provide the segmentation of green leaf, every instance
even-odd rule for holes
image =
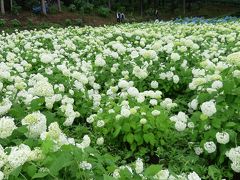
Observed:
[[[142,138],[141,134],[135,134],[134,137],[135,141],[139,144],[137,145],[141,145],[143,142],[143,136]]]
[[[124,132],[130,132],[130,125],[129,127],[128,123],[124,123],[126,124],[123,124],[122,129]]]
[[[155,138],[153,133],[147,133],[149,134],[145,134],[143,135],[144,141],[147,143],[151,143],[149,144],[154,145],[155,141]]]
[[[221,128],[221,120],[219,118],[215,118],[213,119],[212,120],[212,126],[218,129]]]
[[[129,133],[126,138],[128,143],[132,144],[134,140],[134,135],[131,133]]]
[[[35,174],[32,178],[33,179],[43,178],[47,176],[48,174],[48,172],[39,172]]]
[[[47,120],[47,123],[48,125],[51,124],[51,123],[56,121],[55,117],[56,119],[55,115],[56,114],[48,111],[47,111],[42,113],[46,116]]]
[[[10,116],[18,120],[20,120],[24,118],[27,114],[25,109],[24,106],[19,105],[21,104],[14,104],[8,113],[9,113]]]
[[[114,180],[116,179],[112,177],[104,174],[103,177],[104,180]]]
[[[217,180],[222,179],[222,175],[220,174],[222,174],[220,168],[219,170],[216,166],[212,165],[210,167],[209,165],[208,171],[208,175],[212,178],[210,179]]]
[[[227,94],[231,94],[231,93],[235,86],[234,80],[229,79],[225,79],[227,80],[224,80],[223,85],[224,93]]]
[[[18,177],[22,169],[22,166],[20,166],[18,167],[12,171],[10,175],[14,177]]]
[[[146,169],[144,173],[145,176],[153,176],[157,174],[162,168],[160,165],[152,165],[147,168]]]
[[[27,174],[31,177],[32,177],[36,174],[37,170],[37,167],[34,165],[29,165],[31,166],[27,166],[25,170],[26,173],[27,171]]]
[[[50,166],[49,169],[52,174],[57,176],[59,172],[61,169],[70,165],[71,165],[72,161],[72,156],[69,154],[65,152],[62,153],[58,156],[54,160]]]
[[[114,138],[117,137],[121,130],[121,129],[120,125],[114,132],[113,135]]]
[[[43,153],[47,154],[52,151],[54,143],[50,140],[46,140],[44,141],[43,142],[41,148],[43,152]]]
[[[235,127],[236,125],[236,123],[234,122],[227,122],[225,125],[226,129],[227,128]]]
[[[43,104],[45,103],[45,99],[42,97],[40,98],[39,98],[32,100],[31,104],[30,105],[30,110],[32,111],[36,111],[41,109]]]
[[[22,126],[20,127],[19,127],[15,130],[18,132],[22,134],[29,132],[28,131],[27,127],[26,126]]]

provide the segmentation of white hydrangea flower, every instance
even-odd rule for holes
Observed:
[[[98,138],[96,143],[99,145],[103,145],[104,143],[104,139],[105,138],[102,137]]]
[[[159,84],[158,83],[157,81],[152,81],[151,84],[151,88],[156,89],[157,89]]]
[[[47,127],[47,120],[44,114],[43,114],[38,111],[39,112],[33,112],[33,113],[28,115],[21,121],[22,125],[26,125],[28,129],[28,131],[27,136],[31,138],[35,138],[39,137],[42,133],[46,131]]]
[[[175,124],[175,129],[180,132],[185,130],[187,126],[186,123],[185,123],[181,121],[177,121]]]
[[[193,172],[188,175],[188,180],[201,180],[201,179],[197,173],[195,172]]]
[[[130,89],[129,87],[127,91],[130,96],[136,97],[140,94],[139,93],[138,89],[134,87],[130,87]]]
[[[193,99],[189,104],[188,102],[188,107],[194,110],[196,110],[198,105],[198,100],[197,99]]]
[[[34,85],[32,94],[36,96],[50,97],[54,95],[54,92],[52,84],[51,84],[47,81],[39,81]]]
[[[131,115],[131,111],[130,110],[126,108],[122,108],[121,111],[121,115],[126,118],[127,118]]]
[[[219,89],[223,87],[223,83],[221,81],[217,80],[218,81],[214,81],[212,84],[212,88],[215,89]]]
[[[234,172],[240,173],[240,161],[234,161],[231,163],[231,167]]]
[[[171,55],[171,59],[174,61],[176,61],[180,60],[180,55],[177,53],[172,53]]]
[[[91,164],[86,161],[82,161],[79,165],[80,168],[84,170],[91,170],[92,168],[92,164]]]
[[[151,98],[150,103],[152,106],[156,106],[158,103],[159,102],[155,99],[152,99]]]
[[[130,55],[131,58],[134,59],[139,57],[139,53],[136,51],[132,51]]]
[[[4,149],[0,144],[0,170],[7,162],[7,155],[4,151]]]
[[[176,85],[179,81],[180,80],[178,75],[174,75],[173,77],[173,81]]]
[[[138,174],[142,173],[144,169],[142,159],[138,158],[135,165],[135,170],[137,174]]]
[[[197,155],[199,155],[203,153],[203,149],[200,147],[195,147],[194,150]]]
[[[105,66],[106,64],[105,60],[103,59],[101,55],[97,55],[95,61],[95,65],[101,67]]]
[[[11,136],[13,131],[17,128],[14,122],[14,119],[10,117],[4,117],[0,118],[0,138],[2,138],[3,139],[8,137]]]
[[[216,146],[214,142],[213,141],[209,141],[209,142],[204,143],[204,148],[208,153],[212,153],[216,151]]]
[[[210,117],[217,112],[214,101],[212,100],[210,101],[204,102],[201,106],[201,110],[203,114],[209,117]]]
[[[90,146],[91,140],[88,135],[84,135],[82,143],[78,144],[76,144],[77,147],[83,149],[84,149]]]
[[[103,127],[105,124],[106,123],[102,120],[98,120],[97,123],[97,127]]]
[[[234,70],[233,73],[233,77],[238,78],[240,78],[240,70]]]
[[[12,102],[7,98],[6,98],[4,99],[3,100],[1,104],[0,102],[0,116],[4,115],[5,114],[10,110],[12,106]]]
[[[226,132],[220,132],[216,133],[216,138],[218,143],[223,144],[227,144],[228,143],[230,138],[228,133]]]
[[[54,55],[49,53],[42,53],[44,54],[40,54],[39,58],[40,56],[40,61],[46,64],[49,63],[55,62],[54,61]]]
[[[14,147],[12,147],[11,151],[8,157],[7,158],[8,162],[12,168],[16,168],[24,164],[28,159],[31,152],[31,151],[30,147],[24,144],[21,144],[21,145]]]
[[[133,69],[133,74],[140,79],[144,79],[147,78],[148,74],[148,73],[147,69],[142,69],[138,66],[135,66]]]
[[[154,177],[154,179],[161,180],[168,180],[168,179],[170,175],[169,171],[167,168],[166,170],[162,170],[157,173]]]
[[[160,115],[161,112],[158,110],[154,110],[150,113],[154,116],[156,116]]]
[[[1,170],[0,172],[0,180],[3,180],[4,178],[4,174]]]
[[[227,62],[231,64],[239,66],[240,64],[240,52],[237,52],[233,53],[227,56]]]
[[[143,117],[140,121],[141,122],[139,123],[143,125],[147,123],[147,120],[144,118]]]

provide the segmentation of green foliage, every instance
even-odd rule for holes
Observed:
[[[13,20],[11,20],[10,23],[13,27],[20,27],[21,26],[21,22],[19,20],[15,19]]]
[[[6,24],[6,20],[4,19],[0,19],[0,27],[4,27]]]
[[[93,11],[94,5],[90,3],[85,1],[86,0],[74,0],[74,5],[75,5],[77,10],[83,13],[91,13]]]
[[[72,20],[70,19],[66,19],[65,21],[65,25],[69,26],[73,24]]]
[[[74,12],[78,9],[77,8],[74,4],[70,4],[68,8],[70,12]]]
[[[49,13],[52,14],[57,14],[58,12],[58,8],[57,4],[52,4],[54,5],[49,6]]]
[[[104,17],[108,17],[110,14],[110,9],[108,8],[103,7],[99,7],[97,11],[100,16]]]
[[[20,11],[21,11],[22,7],[19,5],[14,1],[13,0],[13,5],[11,11],[13,14],[18,15],[19,15]]]
[[[79,18],[80,19],[75,19],[74,22],[75,25],[79,26],[83,26],[83,20]]]

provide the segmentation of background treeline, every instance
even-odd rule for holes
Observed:
[[[149,14],[153,14],[156,9],[163,11],[167,11],[173,13],[181,15],[187,12],[195,11],[202,7],[208,4],[220,4],[224,5],[228,4],[233,5],[240,7],[240,0],[60,0],[46,0],[50,6],[51,10],[59,11],[63,8],[67,8],[71,11],[77,11],[83,13],[90,13],[95,11],[95,10],[99,11],[100,15],[107,16],[111,12],[122,11],[126,13],[136,13],[142,15]],[[32,8],[38,6],[42,6],[43,13],[46,14],[44,6],[45,6],[44,0],[1,0],[1,10],[3,14],[7,11],[11,11],[17,14],[23,10],[28,11],[32,11]]]

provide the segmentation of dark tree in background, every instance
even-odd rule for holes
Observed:
[[[52,6],[54,4],[59,12],[63,11],[62,10],[61,3],[67,7],[75,7],[76,11],[87,13],[98,12],[98,10],[115,12],[118,11],[122,11],[126,13],[131,13],[138,14],[142,16],[147,15],[154,14],[154,11],[158,9],[160,13],[168,13],[172,15],[189,15],[189,12],[192,12],[192,16],[197,10],[197,8],[214,4],[220,5],[224,8],[225,5],[231,5],[240,9],[240,0],[48,0]],[[38,4],[38,6],[42,6],[43,14],[47,14],[44,9],[45,3],[44,5],[44,0],[1,0],[1,13],[4,14],[5,12],[5,7],[8,12],[12,10],[15,5],[21,6],[21,9],[30,11],[34,5]]]
[[[4,16],[5,12],[4,0],[1,0],[1,14],[3,14]]]

